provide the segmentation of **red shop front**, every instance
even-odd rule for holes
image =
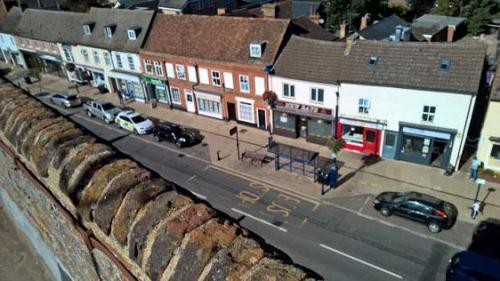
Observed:
[[[372,154],[379,155],[382,131],[379,128],[379,124],[369,122],[352,120],[348,119],[340,118],[338,128],[338,136],[341,136],[345,143],[345,149],[357,151],[368,154]]]

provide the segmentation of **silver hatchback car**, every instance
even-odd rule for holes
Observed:
[[[80,106],[82,103],[81,99],[75,94],[67,92],[63,92],[54,95],[50,98],[50,102],[56,105],[62,106],[67,108]]]

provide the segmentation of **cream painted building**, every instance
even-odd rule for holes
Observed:
[[[497,171],[500,171],[500,96],[497,84],[500,86],[500,80],[494,83],[486,117],[484,122],[478,147],[477,156],[483,163],[485,169],[489,169]]]

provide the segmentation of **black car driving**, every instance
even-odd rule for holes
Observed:
[[[163,140],[167,140],[175,143],[177,147],[181,148],[187,146],[192,145],[198,142],[198,138],[197,138],[195,133],[189,130],[183,128],[176,124],[167,122],[162,122],[157,124],[153,130],[154,139],[159,142]]]
[[[452,227],[456,220],[458,213],[457,208],[452,204],[432,196],[416,192],[408,192],[404,193],[396,192],[383,192],[376,197],[373,202],[374,208],[380,212],[384,216],[396,215],[410,219],[427,225],[429,231],[435,233],[439,232],[443,229],[448,229]]]

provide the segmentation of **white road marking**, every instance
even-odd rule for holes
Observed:
[[[192,175],[187,181],[188,182],[196,178],[196,175]]]
[[[231,208],[231,210],[240,214],[244,215],[253,219],[260,222],[278,229],[284,232],[288,232],[288,230],[282,227],[277,226],[271,223],[259,218],[249,214],[237,209],[233,208]]]
[[[326,245],[322,244],[320,244],[321,247],[348,258],[363,264],[380,271],[399,279],[403,279],[403,277],[402,276],[385,269],[355,257],[340,251],[332,248]]]
[[[358,211],[360,213],[362,213],[363,210],[366,205],[370,199],[371,197],[371,195],[369,195],[365,200],[363,205],[362,205]]]
[[[195,191],[190,191],[191,193],[199,198],[206,200],[207,200],[207,197],[198,193],[194,192]]]

